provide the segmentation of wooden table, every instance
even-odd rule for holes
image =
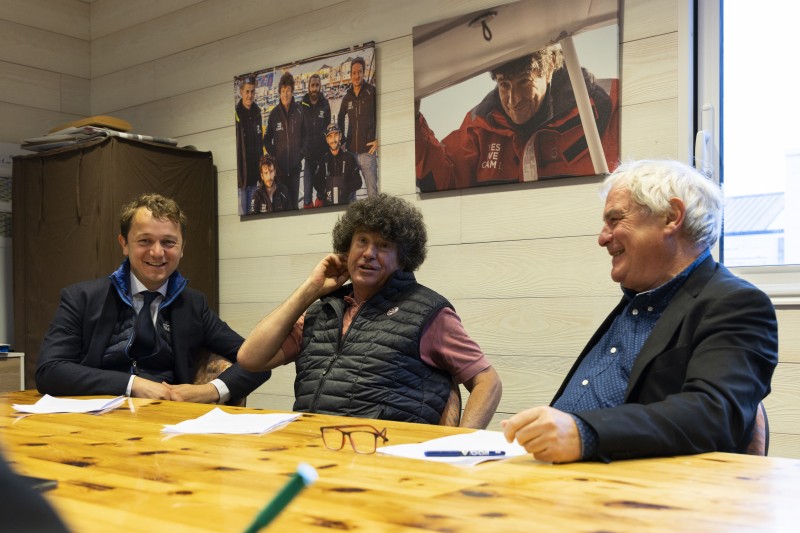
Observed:
[[[184,403],[133,399],[116,410],[99,416],[72,414],[19,416],[10,405],[35,402],[40,396],[32,391],[0,394],[0,441],[6,456],[20,472],[59,480],[59,487],[45,494],[75,533],[127,531],[160,532],[240,532],[295,471],[298,462],[307,462],[318,470],[320,479],[305,491],[271,524],[269,531],[311,532],[334,531],[383,532],[423,531],[492,533],[500,531],[676,531],[795,530],[800,519],[800,461],[719,453],[682,457],[625,461],[608,464],[586,463],[555,465],[539,463],[527,456],[467,468],[381,455],[356,455],[350,448],[332,452],[323,447],[319,427],[352,422],[356,419],[308,414],[279,431],[261,436],[202,435],[165,438],[160,432],[163,424],[172,424],[207,413],[212,406]],[[413,443],[464,431],[456,428],[372,421],[378,427],[388,426],[389,444]],[[265,412],[256,409],[224,408],[229,412]]]

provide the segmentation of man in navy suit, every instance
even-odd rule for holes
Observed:
[[[236,354],[244,339],[234,331],[208,307],[205,295],[187,287],[187,280],[176,270],[184,252],[186,217],[175,202],[158,194],[144,194],[123,208],[118,239],[126,258],[118,269],[107,277],[76,284],[62,290],[60,304],[41,347],[36,374],[37,389],[43,394],[60,395],[126,395],[136,397],[207,403],[237,403],[270,377],[270,372],[250,373],[234,364],[209,383],[194,385],[193,381],[201,361],[209,353],[215,353],[235,363]],[[140,342],[149,332],[150,340],[144,349]],[[143,322],[150,322],[149,331],[139,332]],[[146,311],[147,321],[139,315]]]
[[[717,186],[691,167],[674,161],[640,161],[621,166],[605,180],[602,190],[606,199],[603,228],[597,241],[612,255],[611,278],[622,286],[623,298],[590,340],[568,374],[550,406],[533,407],[501,422],[507,440],[515,439],[540,461],[563,462],[690,454],[716,451],[744,453],[752,437],[759,404],[770,391],[771,378],[778,359],[777,321],[772,303],[764,293],[731,273],[711,257],[710,250],[719,237],[722,213],[722,194]]]

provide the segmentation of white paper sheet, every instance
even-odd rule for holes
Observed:
[[[91,413],[100,414],[115,408],[125,401],[125,396],[120,396],[113,399],[82,399],[60,398],[53,397],[49,395],[45,395],[34,404],[14,404],[13,406],[17,411],[25,413],[36,414],[69,413]]]
[[[197,418],[184,421],[174,425],[165,425],[161,433],[174,434],[261,434],[277,430],[301,416],[301,413],[271,414],[229,414],[218,407]]]
[[[506,442],[502,432],[482,430],[478,430],[472,433],[449,436],[431,440],[422,443],[385,446],[377,449],[378,453],[437,462],[468,466],[473,466],[482,462],[526,455],[526,450],[516,442],[510,443]],[[505,455],[493,456],[428,457],[424,456],[426,451],[445,451],[484,452],[488,451],[505,452]]]

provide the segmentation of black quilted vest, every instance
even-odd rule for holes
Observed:
[[[136,362],[136,371],[133,370],[133,360],[128,356],[127,351],[132,340],[133,326],[136,315],[134,309],[126,305],[121,305],[119,315],[107,348],[102,359],[101,368],[135,374],[147,379],[160,383],[164,381],[168,383],[174,383],[174,358],[172,348],[171,334],[169,328],[168,309],[160,309],[156,321],[156,331],[160,338],[159,348],[155,353]]]
[[[453,307],[444,297],[416,282],[413,273],[397,271],[379,292],[362,305],[345,336],[341,336],[345,305],[343,297],[353,292],[350,284],[343,287],[312,305],[306,312],[301,352],[296,361],[295,402],[293,410],[379,419],[437,424],[449,396],[451,379],[449,375],[424,363],[420,357],[420,337],[424,326],[442,307]]]

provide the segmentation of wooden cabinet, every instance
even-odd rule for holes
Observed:
[[[25,389],[24,380],[24,353],[13,353],[0,353],[0,393],[5,392],[19,391]]]
[[[61,288],[80,281],[106,276],[116,269],[124,258],[118,242],[120,209],[141,193],[156,192],[175,199],[187,216],[186,251],[178,269],[190,282],[190,286],[205,293],[212,309],[216,310],[218,301],[217,207],[216,178],[211,153],[111,137],[78,146],[14,158],[12,189],[13,220],[12,237],[14,293],[14,351],[26,353],[26,388],[35,388],[34,376],[40,344],[59,303]]]

